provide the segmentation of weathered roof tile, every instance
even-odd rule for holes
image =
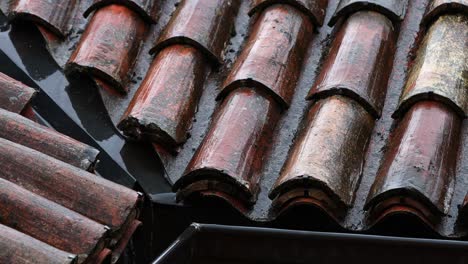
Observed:
[[[425,16],[423,17],[422,24],[426,26],[430,26],[430,24],[434,22],[440,16],[453,13],[468,14],[468,0],[434,0],[428,5]]]
[[[20,82],[15,80],[8,76],[0,72],[0,108],[2,108],[15,113],[20,113],[24,110],[36,93],[34,89],[27,86]]]
[[[93,0],[92,4],[86,9],[84,13],[83,12],[84,17],[88,17],[92,12],[95,12],[100,9],[110,5],[122,5],[128,8],[141,16],[141,18],[149,23],[154,23],[157,15],[157,8],[156,1],[152,0]]]

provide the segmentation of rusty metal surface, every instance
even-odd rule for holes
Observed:
[[[4,139],[0,138],[0,178],[5,179],[61,205],[75,211],[96,221],[111,227],[114,231],[120,229],[137,208],[138,197],[137,193],[120,185],[114,183],[41,153],[9,141]]]
[[[381,14],[370,11],[360,11],[350,16],[340,28],[330,48],[329,55],[324,64],[315,86],[312,89],[308,97],[310,99],[319,99],[338,94],[349,96],[357,101],[376,118],[380,117],[384,102],[387,88],[387,82],[391,71],[396,41],[396,33],[392,25],[391,21]]]
[[[426,13],[421,23],[427,27],[436,20],[436,19],[442,15],[453,13],[458,13],[468,15],[468,0],[432,0],[431,4],[427,7]]]
[[[240,88],[230,93],[224,101],[212,122],[211,127],[198,150],[187,167],[183,176],[174,185],[175,190],[183,189],[193,182],[207,180],[217,182],[226,183],[230,186],[221,191],[225,192],[248,203],[254,202],[258,190],[259,174],[263,164],[263,157],[268,152],[270,135],[275,126],[280,114],[280,109],[275,101],[269,95],[247,88]]]
[[[396,196],[406,196],[420,201],[431,211],[435,214],[446,214],[452,197],[455,181],[457,157],[459,146],[462,121],[452,110],[437,102],[420,102],[412,107],[398,125],[390,141],[389,147],[370,192],[368,200],[368,206],[373,207],[386,200]],[[405,204],[404,199],[400,199],[400,203]]]
[[[92,4],[83,13],[84,17],[88,17],[91,13],[96,11],[107,6],[116,4],[117,5],[121,5],[125,6],[134,12],[140,15],[142,19],[143,19],[149,23],[154,23],[157,15],[157,6],[156,1],[152,0],[93,0]]]
[[[199,50],[190,46],[182,45],[172,45],[158,53],[143,82],[139,88],[118,127],[128,136],[136,140],[148,139],[164,146],[171,151],[175,151],[177,146],[185,142],[188,135],[188,131],[192,123],[192,119],[196,110],[208,69],[207,61]]]
[[[0,224],[0,263],[31,264],[75,264],[77,259],[76,255],[60,250],[49,245],[6,226]]]
[[[49,1],[47,0],[12,0],[10,8],[9,17],[12,19],[17,19],[30,20],[43,26],[52,33],[61,38],[67,35],[71,28],[70,18],[76,4],[76,0]]]
[[[51,129],[36,123],[22,116],[2,109],[0,109],[0,137],[36,150],[72,165],[85,170],[93,170],[95,164],[96,164],[99,151],[92,147],[75,140],[69,137],[59,133]]]
[[[0,108],[16,113],[21,113],[26,107],[30,101],[34,96],[36,92],[33,88],[29,87],[18,81],[13,79],[6,75],[0,72]]]
[[[433,100],[440,101],[450,107],[460,115],[465,118],[468,113],[468,78],[467,74],[468,66],[468,17],[463,15],[447,15],[439,18],[429,29],[418,51],[417,57],[413,66],[408,80],[400,99],[400,104],[397,110],[394,114],[395,117],[400,117],[413,105],[417,102],[425,100]]]
[[[314,188],[324,192],[329,198],[330,202],[327,206],[333,209],[335,216],[344,215],[346,209],[352,206],[358,184],[360,180],[366,149],[374,124],[373,117],[361,106],[353,100],[342,96],[334,96],[318,101],[310,110],[302,129],[298,136],[285,164],[270,194],[271,199],[283,200],[277,207],[286,206],[292,200],[285,200],[278,197],[294,189],[300,189],[300,195],[292,198],[296,199],[306,197],[321,200],[314,196]]]
[[[184,44],[191,45],[203,52],[211,61],[218,65],[223,63],[223,58],[222,54],[230,35],[234,29],[233,24],[234,19],[237,14],[240,4],[240,0],[220,0],[216,1],[208,0],[183,0],[179,5],[170,22],[159,38],[155,46],[150,52],[155,53],[159,52],[168,46],[175,44]]]
[[[332,26],[336,24],[340,18],[344,18],[358,11],[365,10],[370,10],[378,12],[386,16],[395,23],[397,23],[402,20],[405,16],[408,0],[341,0],[333,16],[329,22],[329,26]]]
[[[311,20],[314,25],[318,26],[322,26],[325,17],[328,0],[253,0],[252,3],[253,6],[248,15],[252,15],[256,13],[260,13],[269,6],[277,4],[287,4],[299,9],[301,11],[305,13]]]
[[[130,77],[130,71],[133,67],[137,55],[139,51],[141,42],[146,32],[146,26],[143,20],[135,13],[124,6],[114,5],[109,5],[98,10],[93,16],[81,38],[79,45],[71,56],[67,65],[67,71],[84,72],[88,73],[100,81],[106,83],[119,92],[124,93],[127,91],[127,83]]]
[[[0,223],[10,227],[44,242],[59,249],[75,254],[81,254],[90,255],[97,250],[103,245],[107,231],[106,227],[77,213],[18,186],[4,179],[0,179],[0,201],[2,205],[0,208]]]
[[[287,108],[291,102],[295,89],[297,79],[300,73],[304,54],[312,34],[313,26],[303,13],[291,6],[287,5],[275,5],[265,9],[256,22],[248,40],[240,55],[237,59],[222,87],[223,87],[218,99],[224,97],[232,91],[241,87],[254,87],[271,93],[276,100],[283,106]]]

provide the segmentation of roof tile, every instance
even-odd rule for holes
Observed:
[[[0,110],[0,137],[36,150],[79,168],[92,171],[97,161],[97,156],[99,151],[89,146],[32,121],[20,115],[1,109]]]
[[[35,263],[62,264],[76,264],[77,256],[53,247],[47,244],[8,227],[0,224],[0,249],[0,263],[16,263],[31,264]]]
[[[216,1],[208,0],[191,0],[189,1],[182,1],[165,30],[161,35],[155,46],[150,52],[156,53],[168,46],[174,44],[186,44],[191,45],[203,52],[212,61],[218,65],[223,63],[222,53],[231,33],[233,21],[238,11],[240,0],[220,0]]]
[[[69,19],[75,7],[76,0],[67,0],[56,2],[57,1],[39,0],[13,0],[11,4],[10,12],[9,14],[10,18],[15,18],[20,17],[21,19],[30,20],[41,25],[54,34],[62,38],[66,36],[71,28],[71,25]]]
[[[116,4],[117,5],[121,5],[126,7],[136,13],[144,20],[151,24],[154,23],[157,15],[157,8],[156,1],[152,0],[93,0],[93,3],[86,9],[84,13],[83,12],[84,17],[88,17],[91,13],[96,11],[107,6]]]
[[[390,72],[392,68],[393,55],[396,43],[396,33],[391,22],[383,15],[373,12],[360,11],[352,15],[346,20],[334,39],[329,54],[330,54],[325,62],[317,81],[315,85],[309,94],[308,99],[315,99],[327,97],[336,94],[342,94],[355,99],[376,118],[380,117],[385,99],[386,91],[386,86]]]
[[[287,4],[295,7],[306,14],[311,20],[314,25],[318,26],[322,26],[325,17],[326,9],[329,0],[253,0],[253,6],[248,15],[253,15],[254,13],[261,12],[268,7],[272,5],[279,4]]]
[[[374,124],[374,119],[364,108],[351,99],[340,96],[334,96],[318,101],[309,112],[303,129],[296,140],[285,165],[271,192],[270,197],[275,200],[275,206],[282,208],[297,199],[307,198],[318,203],[322,200],[329,200],[323,206],[325,210],[331,212],[334,217],[338,218],[343,216],[346,209],[351,206],[355,196],[355,192],[361,176],[364,157]],[[296,191],[294,196],[290,191]]]
[[[106,82],[114,89],[123,93],[127,91],[126,86],[129,78],[144,35],[146,31],[146,26],[141,18],[135,13],[124,6],[116,5],[109,5],[98,10],[93,16],[81,38],[80,43],[70,58],[67,67],[67,71],[75,71],[88,72],[93,76]]]
[[[368,197],[368,206],[373,207],[394,197],[407,197],[422,203],[424,207],[434,215],[447,214],[449,203],[453,190],[458,150],[462,120],[450,109],[440,103],[427,101],[416,103],[402,119],[390,141],[390,145]],[[405,205],[406,199],[399,199],[399,203]]]
[[[432,23],[439,17],[446,14],[453,13],[468,14],[468,0],[432,0],[426,11],[426,13],[422,21],[422,24],[428,26]]]
[[[468,116],[468,76],[466,75],[468,55],[467,43],[468,39],[468,20],[467,16],[461,15],[447,15],[439,18],[429,29],[424,38],[423,42],[419,48],[417,58],[412,69],[408,80],[401,97],[399,106],[394,116],[399,117],[417,102],[425,100],[434,100],[442,102],[464,117]]]
[[[379,12],[386,16],[395,23],[397,23],[403,19],[405,15],[408,0],[341,0],[334,14],[329,22],[329,26],[333,26],[340,18],[349,16],[351,14],[361,10],[370,10],[374,11]]]
[[[145,138],[163,145],[173,151],[176,146],[185,142],[202,90],[207,71],[206,60],[201,52],[194,47],[176,44],[168,47],[158,53],[144,80],[138,90],[124,115],[119,127],[128,136],[138,139]]]
[[[36,93],[34,89],[29,87],[18,81],[17,81],[2,73],[0,73],[0,108],[2,108],[15,113],[20,113],[24,110]]]
[[[223,85],[223,88],[218,98],[224,97],[233,90],[240,87],[254,87],[258,89],[262,89],[272,94],[282,106],[287,108],[290,104],[296,83],[301,68],[304,55],[306,53],[309,41],[312,34],[313,26],[304,14],[293,7],[286,5],[275,5],[265,9],[256,22],[246,45],[230,72]]]

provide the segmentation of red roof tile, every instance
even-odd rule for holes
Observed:
[[[9,111],[16,113],[20,113],[24,110],[31,100],[36,93],[35,90],[17,81],[2,73],[0,73],[0,107]]]
[[[101,8],[111,5],[122,5],[133,11],[140,15],[142,19],[143,19],[149,23],[154,23],[157,15],[156,1],[152,0],[92,0],[92,4],[84,11],[83,16],[87,17],[93,12],[95,12]]]

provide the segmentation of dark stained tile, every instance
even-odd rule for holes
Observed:
[[[410,75],[400,99],[400,104],[394,115],[396,117],[400,117],[413,105],[417,102],[427,100],[431,100],[440,101],[450,107],[462,117],[466,117],[468,112],[468,78],[466,73],[467,69],[468,51],[467,47],[468,17],[465,15],[447,15],[441,17],[434,22],[426,34],[422,43],[419,48],[416,60],[411,71]]]
[[[137,193],[120,185],[114,183],[41,153],[1,138],[0,139],[0,177],[7,180],[54,202],[110,227],[113,231],[117,232],[135,218],[138,211],[137,205],[139,198]]]
[[[253,15],[254,13],[261,12],[268,7],[272,5],[279,4],[287,4],[297,8],[301,11],[305,13],[311,20],[314,25],[322,26],[325,16],[328,0],[253,0],[253,6],[248,15]]]
[[[36,93],[34,89],[29,87],[18,81],[17,81],[2,73],[0,73],[0,108],[2,108],[15,113],[20,113],[24,110],[31,100]]]
[[[97,161],[97,156],[100,152],[96,149],[57,132],[51,129],[36,123],[27,118],[6,110],[0,109],[0,137],[36,150],[72,165],[82,169],[92,171]]]
[[[201,145],[193,157],[181,179],[174,184],[174,189],[179,191],[179,198],[183,199],[202,190],[216,190],[229,194],[245,203],[253,203],[258,190],[259,172],[262,166],[264,156],[267,152],[272,131],[279,117],[280,109],[271,96],[267,95],[262,91],[258,92],[249,88],[240,88],[230,93],[221,106],[213,120],[212,125]],[[192,185],[198,182],[204,182],[200,187],[200,184]]]
[[[423,19],[422,24],[428,26],[436,20],[439,16],[452,13],[468,14],[468,0],[432,0],[430,4],[427,9],[426,14]]]
[[[331,46],[328,57],[325,62],[317,81],[315,85],[309,94],[308,99],[319,99],[338,94],[349,96],[357,101],[376,118],[380,117],[384,102],[387,88],[387,83],[392,66],[393,58],[393,53],[395,49],[396,39],[396,33],[392,24],[386,17],[378,13],[371,11],[360,11],[350,16],[340,28]]]
[[[202,90],[204,81],[208,70],[207,61],[199,50],[191,46],[175,44],[160,51],[157,55],[145,78],[129,106],[119,126],[127,136],[137,140],[148,139],[164,146],[171,151],[175,151],[176,147],[185,142]]]
[[[96,78],[105,82],[113,89],[124,94],[127,90],[127,86],[135,60],[140,48],[141,43],[146,31],[146,25],[139,15],[122,5],[109,5],[96,11],[93,16],[81,38],[80,43],[70,58],[66,68],[68,72],[74,71],[87,73]]]
[[[140,15],[142,19],[143,19],[149,23],[154,23],[157,16],[157,5],[155,0],[93,0],[92,4],[86,9],[84,13],[84,17],[88,17],[92,12],[95,12],[101,8],[114,4],[126,6],[126,7]]]
[[[435,217],[447,213],[455,182],[457,155],[460,141],[460,132],[462,121],[450,108],[438,102],[426,101],[415,104],[403,118],[391,138],[389,146],[372,188],[369,194],[367,207],[371,207],[375,215],[395,204],[407,206],[423,213],[429,222],[434,222]],[[394,201],[387,201],[397,197]],[[378,206],[384,202],[384,206]]]
[[[341,18],[345,18],[351,14],[363,10],[370,10],[375,11],[381,13],[391,19],[395,24],[404,19],[405,14],[408,0],[341,0],[334,14],[330,20],[328,25],[332,26],[335,25],[337,21]]]
[[[156,53],[173,44],[184,44],[191,45],[203,52],[213,62],[218,65],[223,63],[222,53],[233,29],[233,22],[239,8],[240,0],[220,0],[216,1],[208,0],[183,0],[180,4],[168,25],[158,40],[155,46],[150,52]]]
[[[0,224],[0,249],[0,263],[11,263],[34,264],[75,264],[77,260],[77,256],[73,254],[60,250],[49,245],[6,226]]]
[[[338,96],[334,96],[318,101],[311,109],[300,133],[297,138],[284,167],[271,192],[270,197],[275,200],[275,206],[280,210],[299,199],[309,199],[311,204],[316,204],[337,218],[343,217],[346,209],[352,206],[358,184],[360,180],[367,144],[371,135],[374,124],[374,119],[361,105],[346,97]]]
[[[246,87],[250,87],[266,91],[272,95],[283,107],[287,108],[291,101],[302,64],[302,61],[312,35],[313,27],[306,15],[290,5],[276,5],[266,8],[257,20],[246,44],[224,83],[223,88],[218,98],[224,97],[232,91],[238,88]]]
[[[11,3],[9,17],[16,19],[29,20],[39,24],[57,36],[61,38],[65,37],[69,32],[71,28],[70,18],[75,7],[76,0],[63,0],[59,1],[41,0],[12,0]]]
[[[106,227],[79,214],[18,186],[4,179],[0,179],[0,201],[2,205],[0,208],[0,223],[15,229],[61,250],[65,251],[78,255],[82,254],[87,255],[98,254],[103,249],[107,231]]]

